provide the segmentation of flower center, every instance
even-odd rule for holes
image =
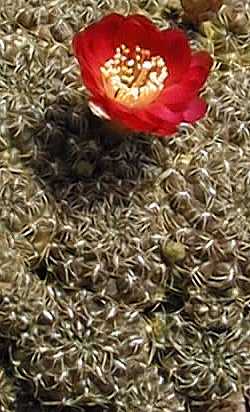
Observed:
[[[160,94],[164,87],[164,82],[168,75],[166,64],[162,57],[158,56],[151,57],[150,51],[136,46],[133,52],[123,44],[116,49],[115,55],[110,59],[100,68],[105,91],[108,97],[117,101],[122,104],[132,108],[138,108],[149,104],[155,100]]]

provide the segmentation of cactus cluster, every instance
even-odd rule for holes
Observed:
[[[0,371],[0,411],[3,412],[14,412],[15,393],[15,389],[12,383],[6,375],[5,371],[1,368]]]
[[[248,400],[250,365],[249,347],[250,247],[249,189],[250,181],[249,82],[250,0],[227,0],[213,18],[193,26],[182,20],[181,2],[164,0],[88,0],[84,1],[52,0],[5,0],[0,6],[1,109],[0,118],[0,345],[2,354],[0,376],[0,412],[25,411],[152,412],[243,411]],[[115,11],[123,13],[136,12],[147,14],[161,27],[181,25],[187,31],[195,49],[205,48],[214,55],[215,64],[205,91],[210,106],[207,118],[194,126],[183,125],[178,133],[170,139],[162,140],[140,135],[123,135],[92,115],[87,108],[85,93],[71,49],[72,34],[104,14]]]

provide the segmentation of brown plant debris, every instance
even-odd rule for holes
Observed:
[[[219,9],[222,5],[224,1],[222,0],[181,0],[181,3],[184,10],[185,16],[185,18],[195,24],[205,20],[209,20]]]

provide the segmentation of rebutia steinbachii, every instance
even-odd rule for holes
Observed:
[[[250,4],[248,0],[227,0],[218,11],[208,11],[209,1],[195,2],[209,15],[188,22],[179,1],[142,0],[93,1],[48,0],[45,4],[35,0],[5,0],[0,7],[1,104],[0,147],[0,349],[0,411],[36,411],[139,412],[147,410],[151,412],[245,411],[249,396],[250,355],[249,317],[250,275],[249,217],[250,153],[249,133]],[[94,117],[88,108],[88,94],[81,82],[79,66],[74,59],[71,44],[74,33],[114,11],[123,15],[141,13],[162,29],[179,27],[186,32],[193,50],[206,50],[213,58],[214,64],[203,93],[209,105],[207,116],[193,126],[182,124],[178,133],[167,139],[158,139],[110,128],[104,120]]]

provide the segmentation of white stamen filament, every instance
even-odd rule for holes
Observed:
[[[132,53],[129,48],[123,44],[115,50],[115,55],[104,64],[100,69],[105,90],[108,97],[116,101],[129,107],[142,107],[151,103],[159,96],[164,87],[164,83],[168,75],[167,67],[163,58],[159,56],[151,56],[149,50],[144,49],[137,45]]]

